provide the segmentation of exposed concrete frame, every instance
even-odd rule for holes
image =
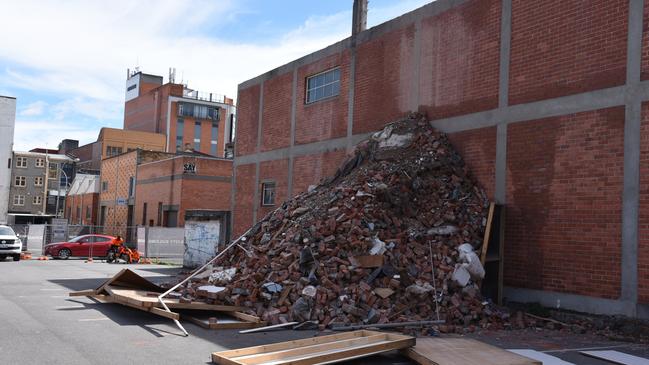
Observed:
[[[562,307],[582,311],[609,314],[620,314],[649,318],[649,305],[638,304],[638,280],[637,261],[638,239],[640,135],[642,102],[649,101],[649,81],[640,81],[644,0],[629,0],[629,20],[627,58],[627,75],[625,85],[522,104],[509,105],[509,69],[511,44],[512,0],[502,0],[498,108],[466,115],[435,120],[430,123],[443,132],[451,133],[496,126],[495,201],[506,204],[507,128],[509,124],[560,116],[615,107],[625,107],[624,150],[624,186],[622,198],[622,227],[621,294],[620,299],[606,299],[563,293],[517,288],[505,288],[510,300],[539,301],[545,305],[556,306],[556,299],[560,300]],[[293,139],[290,147],[235,158],[235,166],[255,163],[257,168],[255,182],[258,186],[259,162],[288,158],[290,162],[295,157],[351,148],[350,141],[354,144],[368,137],[371,133],[353,135],[353,83],[355,71],[355,45],[415,22],[415,55],[417,51],[421,19],[443,12],[466,2],[461,0],[439,0],[421,8],[349,38],[240,84],[239,90],[261,84],[266,80],[333,54],[351,50],[352,56],[347,137],[344,137],[295,146]],[[420,70],[415,66],[413,76],[417,76]],[[292,114],[292,134],[295,126]]]
[[[264,83],[262,80],[260,87],[258,116],[257,144],[256,149],[256,154],[259,155],[261,151],[262,135],[263,110],[264,102]],[[253,198],[253,219],[251,225],[257,222],[257,215],[259,207],[258,203],[260,199],[259,192],[260,168],[260,160],[255,161],[255,182]]]
[[[228,176],[208,176],[204,175],[184,174],[174,174],[172,175],[164,176],[141,180],[137,181],[137,185],[142,185],[155,183],[162,182],[180,180],[198,180],[205,181],[226,182],[230,183],[232,180],[232,178]]]
[[[293,74],[291,95],[290,128],[290,137],[289,154],[287,182],[287,198],[293,196],[293,178],[294,160],[294,156],[292,150],[295,144],[296,113],[297,101],[297,69],[293,69]]]

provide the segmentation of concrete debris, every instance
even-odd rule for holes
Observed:
[[[452,147],[447,137],[434,129],[418,114],[393,124],[357,146],[354,153],[345,160],[335,175],[323,181],[320,185],[285,202],[248,231],[244,246],[253,255],[247,256],[244,250],[234,248],[218,259],[214,264],[238,269],[214,302],[221,304],[245,306],[249,312],[272,324],[311,320],[318,321],[321,329],[333,325],[436,320],[435,303],[439,303],[440,315],[450,328],[502,327],[507,314],[485,301],[467,268],[477,257],[473,251],[460,253],[457,248],[465,242],[478,249],[482,243],[489,203],[486,193],[475,184],[460,156]],[[360,263],[358,257],[376,256],[380,262]],[[263,289],[269,282],[277,285],[273,291]],[[435,286],[433,282],[431,261],[435,271]],[[431,260],[429,242],[434,253]]]
[[[229,283],[235,275],[237,270],[234,266],[233,268],[224,269],[222,267],[220,271],[212,272],[209,278],[209,283],[212,284],[224,285]],[[197,275],[196,278],[198,279],[202,278]]]

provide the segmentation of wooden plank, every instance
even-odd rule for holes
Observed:
[[[356,337],[351,339],[341,340],[316,344],[309,346],[288,349],[265,353],[248,355],[233,358],[235,361],[251,365],[268,363],[275,360],[285,360],[293,358],[302,358],[306,355],[312,355],[318,353],[327,353],[345,348],[358,347],[366,345],[387,342],[387,334],[380,334],[364,337]]]
[[[419,338],[415,346],[404,351],[405,355],[416,362],[421,365],[453,365],[457,364],[470,365],[542,365],[539,362],[475,340],[463,338]]]
[[[126,289],[110,285],[105,287],[105,290],[110,294],[119,296],[130,301],[131,303],[141,305],[145,307],[162,307],[162,304],[159,302],[157,297],[147,296],[148,291],[130,289]],[[201,302],[182,303],[177,299],[163,298],[164,302],[171,309],[210,310],[211,311],[232,312],[244,310],[247,308],[236,306],[218,305]]]
[[[492,201],[489,206],[488,216],[487,219],[484,237],[483,239],[483,243],[481,251],[481,262],[483,266],[485,265],[487,253],[488,248],[491,235],[491,228],[493,220],[493,216],[495,207],[495,205]]]
[[[103,293],[105,287],[109,285],[114,281],[122,274],[128,269],[121,269],[117,274],[110,278],[97,288],[95,290],[98,294],[102,294],[102,291]]]
[[[212,353],[212,361],[218,364],[235,364],[256,365],[261,364],[268,365],[273,364],[280,365],[284,364],[301,365],[324,364],[359,358],[397,349],[402,349],[414,345],[416,340],[412,337],[388,333],[384,333],[373,331],[356,331],[347,333],[318,337],[304,340],[291,341],[275,344],[221,352]]]
[[[216,330],[221,329],[249,329],[264,326],[266,322],[254,322],[244,321],[231,316],[230,314],[235,312],[226,312],[229,314],[220,313],[208,316],[183,313],[181,314],[181,318],[189,321],[207,329],[212,329]],[[215,317],[218,321],[215,323],[209,323],[209,317]]]
[[[95,296],[97,293],[95,289],[88,289],[90,290],[86,290],[71,292],[69,294],[70,297],[85,296]]]
[[[384,255],[361,255],[357,256],[350,257],[350,261],[355,265],[364,268],[374,268],[383,266],[384,260]]]
[[[156,307],[152,307],[147,310],[151,312],[158,315],[164,317],[171,319],[178,320],[180,319],[180,315],[178,313],[172,312],[168,312],[165,310]]]
[[[259,323],[262,322],[260,318],[256,316],[240,312],[236,311],[238,312],[228,312],[228,316],[229,315],[247,322]]]
[[[271,344],[223,351],[218,353],[229,358],[253,354],[278,351],[291,348],[307,346],[315,344],[323,343],[327,341],[334,341],[354,338],[362,336],[365,331],[354,331],[345,333],[325,336],[321,336],[298,340],[289,341]]]
[[[262,332],[267,330],[283,328],[288,327],[299,324],[299,322],[289,322],[281,324],[280,324],[262,327],[257,328],[249,330],[241,331],[238,333],[243,334],[258,332]]]
[[[649,365],[649,361],[648,359],[624,353],[618,351],[608,350],[601,351],[579,351],[583,355],[608,361],[616,364],[623,365]]]
[[[563,360],[554,356],[549,355],[541,352],[529,349],[519,349],[515,350],[507,350],[513,353],[521,355],[538,361],[537,364],[550,365],[575,365],[575,364]]]

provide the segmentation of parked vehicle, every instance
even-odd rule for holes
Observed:
[[[21,255],[22,245],[22,241],[16,234],[10,226],[0,225],[0,260],[5,260],[8,256],[12,257],[14,261],[20,261]]]
[[[44,247],[44,255],[48,255],[60,259],[67,259],[71,257],[100,257],[106,257],[110,248],[114,236],[91,234],[76,237],[67,242],[50,243]]]

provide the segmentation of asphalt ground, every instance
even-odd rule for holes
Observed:
[[[41,261],[33,260],[14,262],[8,260],[0,263],[0,364],[209,364],[212,352],[304,338],[316,335],[315,331],[297,331],[287,330],[240,335],[237,330],[207,330],[190,323],[182,323],[191,335],[185,338],[172,321],[152,314],[115,304],[104,304],[85,297],[69,297],[68,292],[95,288],[123,268],[128,267],[155,282],[160,282],[177,272],[180,268],[162,265],[141,265],[107,264],[102,262],[86,263],[82,260],[57,260]],[[584,357],[577,352],[581,348],[613,349],[649,358],[647,346],[615,342],[586,335],[563,334],[556,331],[528,331],[513,331],[487,332],[472,336],[489,343],[505,348],[532,348],[580,365],[592,364],[599,365],[608,363]],[[408,360],[395,353],[357,360],[349,364],[411,364]]]

